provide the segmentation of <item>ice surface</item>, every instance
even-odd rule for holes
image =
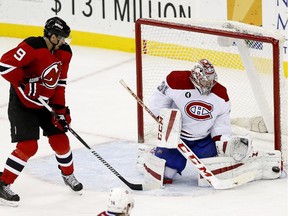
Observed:
[[[137,145],[136,102],[118,82],[123,78],[130,88],[135,89],[135,54],[92,48],[73,46],[74,55],[70,69],[70,74],[67,91],[67,103],[71,109],[72,121],[72,128],[98,153],[124,177],[132,183],[142,183],[143,177],[135,169]],[[116,186],[127,187],[74,137],[70,134],[70,139],[75,161],[75,175],[84,185],[84,191],[82,196],[73,193],[63,183],[52,151],[45,137],[41,137],[37,154],[31,159],[21,175],[11,188],[21,196],[20,205],[16,208],[0,206],[0,215],[19,216],[57,216],[61,215],[78,216],[95,216],[106,208],[107,197],[109,189]],[[182,176],[177,176],[174,184],[158,190],[146,191],[132,191],[135,201],[135,207],[132,212],[132,216],[210,216],[221,216],[225,215],[242,216],[250,216],[254,215],[265,216],[288,216],[288,187],[286,178],[270,181],[262,181],[252,182],[237,188],[226,190],[215,190],[211,188],[201,188],[197,187],[195,170],[192,165],[188,164]],[[10,143],[10,128],[7,116],[7,106],[9,85],[4,79],[0,77],[0,171],[4,167],[6,159],[16,145]],[[0,38],[0,55],[19,43],[20,39]]]

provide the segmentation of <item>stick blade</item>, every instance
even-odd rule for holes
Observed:
[[[229,179],[223,179],[225,180],[216,179],[218,180],[213,182],[213,187],[216,189],[228,189],[237,187],[252,181],[255,179],[255,173],[253,172],[249,172],[245,173],[236,177]]]

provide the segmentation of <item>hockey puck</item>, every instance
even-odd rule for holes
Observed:
[[[279,173],[280,172],[280,168],[276,166],[273,166],[272,169],[273,172]]]

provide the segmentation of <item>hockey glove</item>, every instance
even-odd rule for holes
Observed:
[[[24,90],[24,94],[29,98],[33,100],[37,99],[40,96],[41,92],[41,86],[39,82],[28,82],[30,83],[26,83]]]
[[[68,107],[63,107],[65,108],[57,109],[53,109],[57,115],[57,117],[53,115],[52,117],[52,121],[53,125],[62,131],[67,132],[69,128],[69,126],[71,122],[70,111]]]
[[[223,157],[227,156],[229,157],[233,157],[235,161],[245,161],[251,154],[253,149],[252,142],[251,138],[242,136],[232,136],[231,138],[226,141],[216,141],[216,146],[218,154],[218,156]]]

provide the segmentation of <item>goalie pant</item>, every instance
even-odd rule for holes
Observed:
[[[211,170],[214,175],[221,179],[227,179],[235,177],[248,172],[252,172],[256,175],[254,180],[271,179],[278,179],[281,175],[280,169],[281,165],[281,155],[280,151],[275,150],[267,152],[261,151],[255,151],[251,154],[249,158],[245,160],[237,162],[231,157],[218,157],[201,159],[204,164]],[[211,186],[202,176],[198,175],[198,185],[203,187],[206,186]]]
[[[210,135],[200,139],[191,140],[187,139],[180,138],[180,135],[182,127],[181,123],[183,119],[181,113],[178,109],[174,109],[162,108],[160,112],[158,124],[158,137],[157,146],[154,155],[166,161],[165,168],[165,177],[166,181],[170,183],[178,172],[181,176],[181,173],[185,168],[187,160],[181,153],[177,148],[177,146],[180,142],[184,142],[199,158],[204,158],[213,157],[217,156],[217,150],[215,144],[215,142]]]

